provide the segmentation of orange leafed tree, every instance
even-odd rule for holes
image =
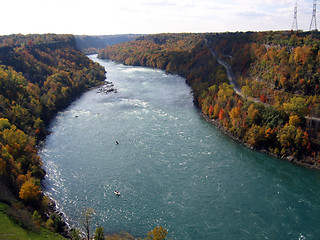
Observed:
[[[219,113],[219,120],[223,120],[225,117],[225,110],[223,109],[221,109]]]
[[[265,103],[267,99],[265,95],[263,94],[261,94],[260,97],[260,101],[264,103]]]
[[[209,110],[209,116],[212,116],[214,112],[214,109],[212,105],[210,105]]]

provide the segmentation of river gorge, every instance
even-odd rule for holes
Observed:
[[[315,172],[249,149],[231,139],[201,117],[193,102],[191,90],[183,78],[175,75],[169,75],[162,71],[140,67],[127,66],[106,60],[97,59],[96,54],[89,57],[106,68],[108,81],[113,83],[116,92],[106,92],[93,89],[85,93],[67,109],[59,113],[50,126],[50,132],[40,153],[47,174],[44,184],[46,194],[55,200],[59,211],[63,212],[67,222],[74,226],[80,227],[78,220],[86,207],[92,207],[96,213],[94,220],[102,225],[107,233],[125,231],[137,237],[145,237],[148,232],[157,226],[162,226],[169,231],[168,237],[174,239],[318,239],[320,235],[318,219],[320,215],[320,173]],[[114,189],[120,191],[120,197],[113,194]]]

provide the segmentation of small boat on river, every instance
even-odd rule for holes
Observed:
[[[116,190],[114,192],[115,195],[120,196],[120,192]]]

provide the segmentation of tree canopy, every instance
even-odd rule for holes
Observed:
[[[255,148],[266,150],[280,157],[294,157],[298,163],[320,168],[320,133],[311,121],[320,121],[320,89],[319,84],[320,74],[320,41],[318,32],[301,33],[297,32],[236,32],[238,33],[186,34],[158,34],[140,37],[134,41],[111,46],[101,50],[99,54],[99,58],[107,58],[127,64],[158,68],[183,76],[192,88],[195,103],[207,117],[212,119],[239,140]],[[212,55],[211,50],[215,52],[219,58],[230,65],[237,78],[237,83],[242,89],[242,95],[237,95],[232,86],[229,82],[225,68],[219,64],[218,59]]]
[[[45,34],[25,35],[19,35],[0,36],[0,181],[3,186],[8,186],[14,196],[25,204],[38,210],[41,216],[49,208],[48,199],[42,195],[40,181],[45,175],[40,158],[37,154],[36,143],[46,135],[46,124],[51,120],[55,113],[65,107],[85,90],[101,83],[105,78],[105,69],[92,61],[76,48],[74,37],[70,35]],[[57,217],[50,220],[48,226],[53,225],[53,229],[61,229]],[[10,197],[7,200],[5,195],[0,195],[0,200],[11,201]]]

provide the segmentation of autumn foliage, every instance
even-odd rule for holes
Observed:
[[[147,240],[165,240],[168,233],[167,230],[160,226],[158,226],[148,233],[146,238],[144,239]]]
[[[105,78],[105,72],[103,68],[89,59],[76,48],[73,36],[65,35],[45,34],[47,35],[20,35],[0,36],[0,184],[7,189],[0,189],[0,200],[10,202],[13,196],[28,206],[38,209],[41,214],[48,206],[48,199],[42,195],[40,181],[45,175],[40,158],[37,154],[36,144],[46,133],[46,125],[52,118],[57,111],[65,107],[81,93],[90,87],[100,84]],[[8,191],[12,192],[6,195]]]
[[[19,197],[23,200],[27,202],[30,202],[37,201],[40,196],[40,187],[35,184],[34,181],[36,180],[32,179],[27,180],[29,181],[24,182],[22,186],[21,187],[19,194]]]
[[[195,34],[158,34],[141,37],[134,41],[105,48],[98,55],[102,58],[107,58],[127,64],[159,68],[171,73],[176,73],[186,78],[186,82],[191,85],[195,102],[202,112],[239,140],[255,148],[265,150],[281,157],[293,156],[299,162],[318,167],[320,163],[320,134],[311,119],[320,117],[320,90],[319,86],[320,72],[320,36],[319,32],[306,33],[284,32],[248,32],[246,33]],[[217,53],[219,57],[230,65],[237,78],[237,82],[242,90],[242,96],[237,95],[228,81],[226,71],[211,54],[207,45]]]

